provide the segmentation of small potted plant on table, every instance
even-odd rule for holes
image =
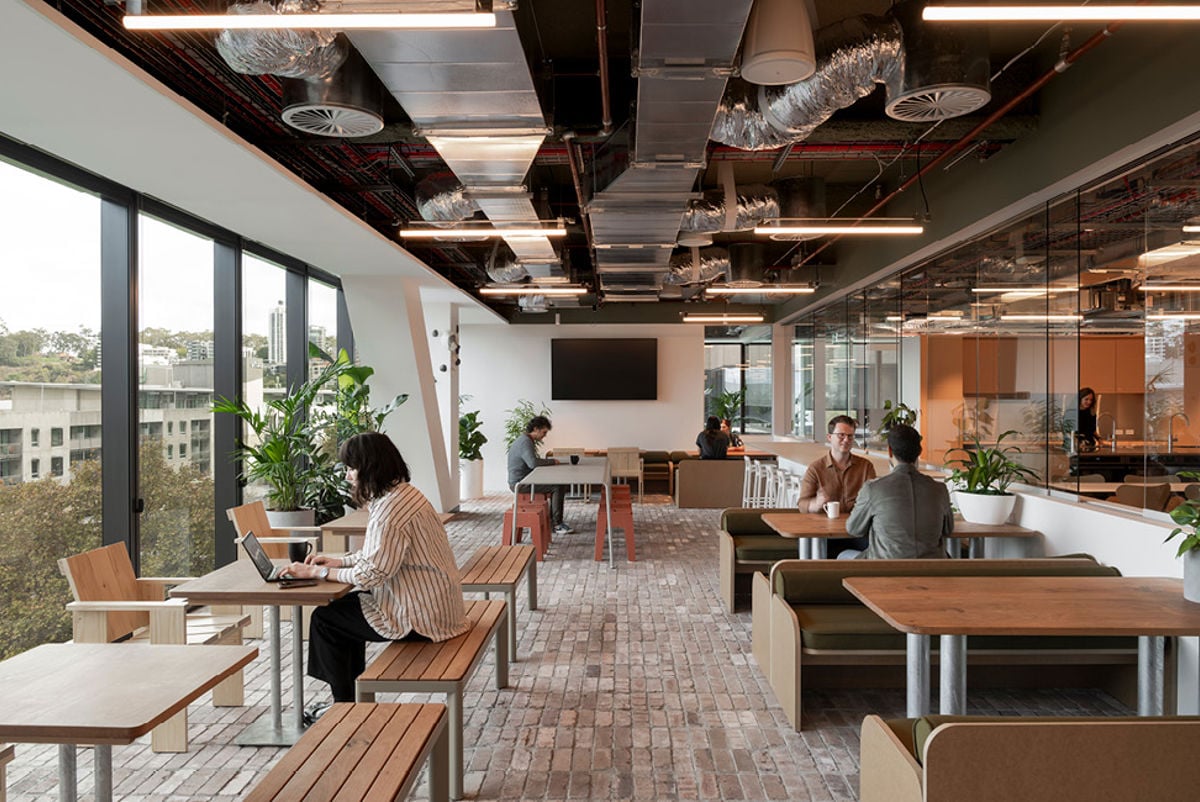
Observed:
[[[973,448],[955,448],[949,453],[960,452],[965,456],[946,461],[946,467],[953,469],[948,481],[953,486],[955,504],[966,521],[984,524],[998,524],[1006,522],[1015,504],[1016,497],[1007,491],[1012,482],[1037,480],[1037,473],[1009,456],[1020,453],[1019,447],[1001,445],[1005,438],[1018,433],[1010,429],[999,436],[994,446],[985,447],[976,438]]]
[[[1179,535],[1183,535],[1176,556],[1183,558],[1184,568],[1184,598],[1190,601],[1200,602],[1200,534],[1197,530],[1200,525],[1200,501],[1193,499],[1187,499],[1169,513],[1176,526],[1163,542],[1167,542]],[[1190,480],[1200,479],[1200,472],[1180,472],[1179,477]]]

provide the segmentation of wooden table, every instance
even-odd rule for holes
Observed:
[[[302,588],[283,589],[280,584],[263,581],[250,560],[239,560],[170,590],[169,596],[187,599],[189,603],[217,605],[267,605],[271,648],[271,679],[270,716],[253,723],[237,737],[236,742],[241,745],[291,746],[303,734],[304,691],[303,638],[300,623],[302,606],[322,606],[349,593],[353,586],[333,581],[320,581],[316,585]],[[294,723],[289,726],[282,723],[281,655],[280,606],[291,606],[293,610],[293,647],[292,651],[294,712]]]
[[[784,537],[799,539],[799,558],[825,559],[826,555],[826,541],[831,538],[845,538],[852,537],[846,530],[847,515],[831,519],[824,513],[795,512],[791,513],[769,513],[762,516],[762,521]],[[984,539],[990,537],[1032,537],[1040,535],[1038,531],[1007,523],[997,525],[975,524],[956,518],[953,533],[950,538],[960,540],[969,540],[968,555],[972,558],[982,557]]]
[[[322,551],[329,553],[344,553],[352,550],[350,537],[365,537],[369,514],[368,510],[364,508],[351,511],[342,517],[326,523],[321,526],[322,540]]]
[[[45,644],[0,662],[0,740],[21,743],[59,743],[59,800],[76,800],[76,745],[95,746],[95,797],[100,802],[112,800],[112,745],[128,744],[184,709],[188,704],[249,663],[259,652],[251,646],[187,646],[114,643],[110,644]]]
[[[1143,487],[1156,484],[1169,484],[1165,482],[1156,483],[1152,482],[1079,482],[1062,481],[1049,483],[1052,489],[1083,495],[1101,495],[1106,496],[1115,494],[1118,488],[1125,486]],[[1188,486],[1195,482],[1170,482],[1171,493],[1183,494]]]
[[[842,580],[847,589],[892,626],[906,634],[908,716],[923,716],[929,712],[929,636],[940,635],[941,713],[955,715],[965,714],[966,674],[966,635],[1027,635],[1138,636],[1138,715],[1162,715],[1165,637],[1200,635],[1200,605],[1184,600],[1180,579],[1123,577],[852,577]]]
[[[517,510],[517,500],[522,487],[531,487],[537,485],[601,485],[605,488],[604,501],[607,515],[606,538],[608,546],[610,568],[614,567],[612,538],[611,479],[608,458],[582,457],[577,464],[564,463],[537,467],[514,486],[513,507],[513,520],[515,525]]]

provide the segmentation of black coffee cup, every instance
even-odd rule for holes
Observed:
[[[289,560],[293,562],[304,562],[312,550],[312,545],[311,541],[303,541],[299,542],[293,542],[288,544],[288,550]]]
[[[577,465],[580,459],[579,455],[570,455],[570,461],[572,465]]]

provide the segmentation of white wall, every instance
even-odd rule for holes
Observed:
[[[697,434],[703,429],[703,327],[676,325],[552,325],[519,326],[460,325],[461,355],[460,391],[471,397],[462,410],[479,409],[488,443],[484,446],[485,490],[490,493],[507,490],[503,424],[507,411],[521,398],[550,406],[553,425],[546,446],[601,448],[623,446],[670,450],[692,448]],[[552,401],[550,386],[550,340],[556,338],[654,338],[658,340],[658,399],[654,401]]]

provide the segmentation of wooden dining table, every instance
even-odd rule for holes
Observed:
[[[513,520],[515,526],[518,498],[524,487],[531,491],[534,486],[547,485],[597,485],[604,488],[603,499],[607,520],[605,536],[608,543],[609,567],[614,568],[612,536],[612,512],[611,508],[612,480],[609,463],[606,457],[583,457],[576,463],[562,463],[554,465],[539,466],[514,485],[513,506]]]
[[[269,716],[253,723],[234,740],[240,745],[263,746],[289,746],[295,743],[303,733],[304,693],[304,643],[300,623],[303,606],[322,606],[349,593],[354,586],[326,579],[308,587],[286,588],[279,582],[268,582],[262,579],[250,560],[239,560],[224,566],[199,578],[174,587],[168,592],[171,597],[186,599],[189,603],[212,605],[264,605],[268,607],[268,628],[271,645],[271,687]],[[279,607],[292,606],[292,653],[294,718],[290,725],[282,721],[281,652],[281,633]],[[281,565],[287,561],[274,561]]]
[[[918,717],[929,713],[929,637],[939,635],[940,713],[958,716],[966,712],[966,638],[972,635],[1101,636],[1138,637],[1138,715],[1163,715],[1165,637],[1200,635],[1200,605],[1183,599],[1182,580],[1170,578],[1059,576],[954,576],[890,577],[876,576],[844,578],[843,586],[896,630],[906,633],[907,683],[907,716]]]
[[[58,744],[58,800],[72,802],[77,798],[76,747],[82,745],[94,746],[95,799],[99,802],[111,802],[113,791],[111,746],[129,744],[184,709],[190,703],[253,660],[259,651],[252,646],[214,645],[89,644],[44,644],[0,662],[0,741]]]
[[[826,559],[826,540],[852,537],[846,530],[847,514],[832,518],[823,513],[797,512],[762,514],[762,521],[782,536],[798,539],[798,552],[800,559]],[[1007,537],[1028,538],[1040,535],[1039,531],[1008,523],[993,525],[970,523],[956,517],[951,539],[969,541],[968,556],[972,558],[982,557],[984,553],[984,539],[994,537]]]

